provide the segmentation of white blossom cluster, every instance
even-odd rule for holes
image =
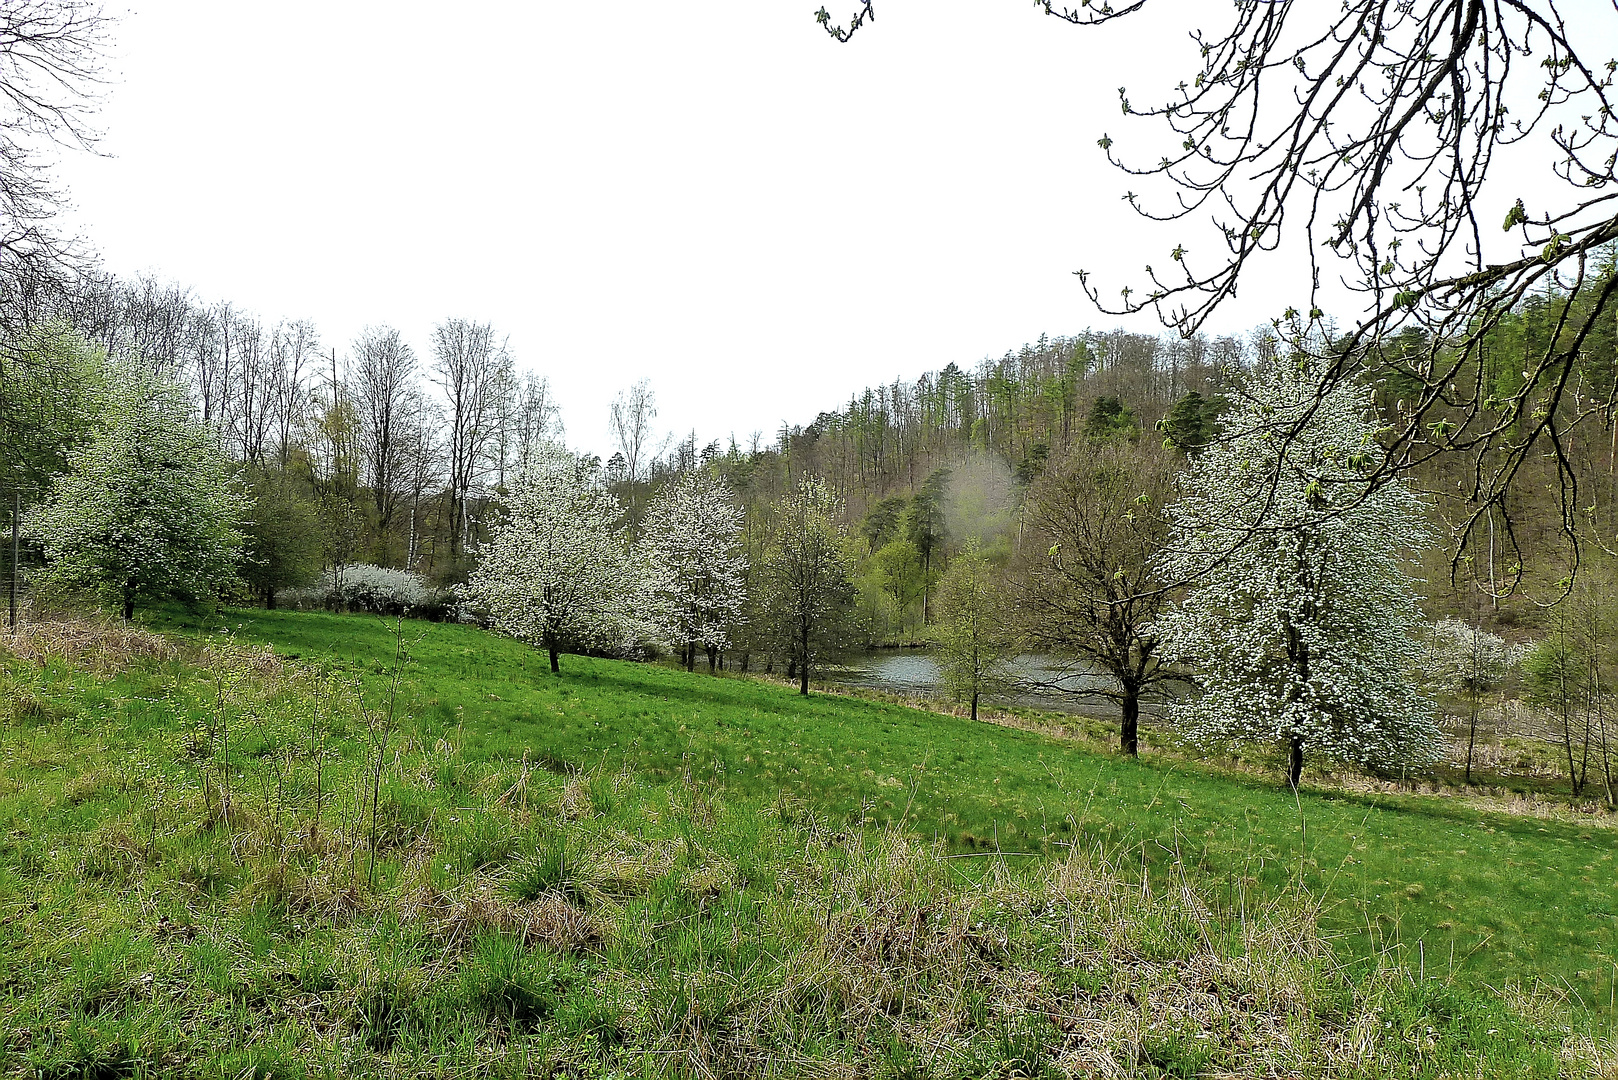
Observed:
[[[280,602],[293,608],[364,612],[388,615],[419,612],[422,608],[445,604],[447,593],[429,585],[421,575],[402,570],[367,564],[352,564],[325,570],[317,583],[311,586],[283,590],[277,595]]]
[[[730,631],[741,622],[746,601],[747,558],[740,545],[744,515],[725,479],[699,470],[674,479],[660,491],[649,507],[642,544],[654,617],[662,634],[675,645],[720,650],[728,648]]]
[[[1422,666],[1435,684],[1459,693],[1483,693],[1498,685],[1516,667],[1528,650],[1526,646],[1510,644],[1497,635],[1456,618],[1446,618],[1432,625],[1427,631],[1428,647]]]
[[[1282,358],[1249,375],[1226,422],[1225,435],[1195,459],[1182,483],[1183,497],[1171,510],[1172,536],[1160,560],[1167,578],[1191,583],[1186,598],[1160,625],[1166,657],[1195,669],[1203,693],[1175,707],[1176,717],[1195,741],[1209,746],[1249,742],[1298,743],[1306,753],[1381,769],[1430,763],[1441,756],[1441,736],[1430,701],[1413,686],[1406,672],[1421,614],[1402,558],[1426,539],[1419,500],[1397,480],[1370,481],[1384,458],[1363,390],[1343,383],[1322,394],[1318,371]]]
[[[602,487],[599,476],[581,468],[569,455],[554,453],[538,457],[517,480],[514,489],[503,501],[504,520],[496,528],[464,590],[468,605],[484,612],[495,629],[552,652],[616,648],[637,634],[644,617],[642,577],[637,571],[620,528],[622,510],[616,498]]]

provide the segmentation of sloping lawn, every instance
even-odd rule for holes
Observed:
[[[206,627],[172,612],[165,625],[184,634],[230,633],[324,665],[359,684],[373,703],[386,693],[397,645],[403,651],[399,697],[403,727],[428,742],[454,729],[468,759],[529,759],[555,769],[627,767],[651,778],[686,777],[736,794],[797,800],[851,822],[900,823],[922,836],[943,838],[955,851],[1043,852],[1066,845],[1096,846],[1162,880],[1185,871],[1236,909],[1246,893],[1268,894],[1294,880],[1326,899],[1328,928],[1340,935],[1343,955],[1363,957],[1393,946],[1414,971],[1453,973],[1468,983],[1538,980],[1575,991],[1591,1010],[1608,1011],[1618,953],[1618,881],[1613,864],[1614,830],[1480,811],[1434,797],[1374,797],[1306,790],[1299,798],[1279,785],[1084,751],[1040,735],[892,705],[830,695],[804,697],[759,681],[687,673],[651,665],[565,656],[560,677],[549,674],[544,658],[517,643],[467,627],[404,621],[397,642],[393,623],[372,617],[236,610]]]

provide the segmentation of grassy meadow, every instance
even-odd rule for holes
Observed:
[[[841,695],[799,696],[753,680],[690,675],[658,666],[567,656],[560,679],[550,676],[543,657],[512,641],[456,625],[405,623],[400,691],[409,728],[423,741],[453,733],[469,760],[530,759],[557,768],[626,768],[655,781],[691,774],[717,790],[769,799],[784,791],[838,820],[898,825],[957,851],[1040,851],[1069,843],[1130,852],[1150,869],[1187,865],[1230,888],[1277,889],[1298,878],[1326,902],[1325,920],[1354,956],[1399,947],[1474,983],[1542,979],[1574,989],[1591,1005],[1609,1005],[1618,950],[1618,834],[1604,818],[1586,824],[1480,811],[1450,799],[1306,790],[1298,799],[1280,783],[1083,751],[1038,734]],[[386,686],[396,645],[393,624],[374,617],[239,611],[225,623],[232,633],[358,678],[374,696]]]
[[[13,1075],[1122,1076],[1269,1075],[1547,1076],[1604,1074],[1618,911],[1609,826],[1485,812],[1455,800],[1288,790],[1186,763],[1132,762],[1029,732],[842,696],[801,697],[768,683],[569,656],[553,677],[541,655],[473,628],[244,610],[206,624],[171,613],[165,635],[64,623],[0,646],[0,971],[0,1069]]]

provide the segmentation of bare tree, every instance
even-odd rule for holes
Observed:
[[[534,464],[547,445],[561,441],[563,433],[558,407],[546,377],[529,374],[523,378],[513,401],[514,413],[512,420],[514,464],[519,474]]]
[[[256,318],[237,315],[223,323],[224,339],[231,362],[226,368],[230,375],[224,413],[224,426],[235,447],[239,460],[257,466],[263,466],[271,432],[272,389],[271,366],[262,323]]]
[[[385,538],[392,526],[401,493],[400,478],[404,469],[405,427],[411,405],[416,366],[415,355],[396,329],[384,326],[367,328],[354,343],[351,377],[359,420],[364,476],[371,490],[379,531]]]
[[[1157,557],[1169,533],[1163,512],[1174,492],[1175,464],[1170,453],[1149,443],[1117,439],[1096,446],[1077,446],[1034,485],[1028,499],[1019,570],[1014,583],[1017,610],[1027,642],[1063,659],[1080,681],[1058,680],[1057,687],[1113,701],[1120,708],[1120,748],[1128,755],[1138,754],[1138,722],[1142,699],[1159,694],[1178,676],[1161,661],[1156,623],[1168,608],[1170,587],[1158,574]]]
[[[618,451],[623,460],[626,481],[631,486],[644,479],[651,462],[661,451],[662,444],[654,445],[653,422],[656,417],[655,396],[648,379],[641,379],[626,391],[620,392],[612,403],[610,418],[611,433]]]
[[[1400,386],[1380,482],[1446,454],[1464,466],[1456,565],[1479,531],[1503,520],[1506,545],[1519,553],[1508,492],[1539,482],[1533,462],[1550,460],[1566,538],[1577,553],[1580,501],[1572,448],[1578,428],[1618,422],[1618,378],[1589,364],[1586,350],[1618,307],[1618,275],[1604,249],[1618,239],[1618,129],[1612,61],[1590,54],[1615,5],[1557,0],[1440,0],[1418,4],[1368,0],[1323,4],[1238,0],[1233,4],[1200,6],[1189,36],[1199,58],[1165,101],[1144,103],[1120,89],[1122,112],[1157,125],[1172,151],[1141,150],[1137,164],[1110,135],[1098,140],[1110,160],[1150,190],[1128,200],[1151,220],[1207,219],[1219,239],[1206,250],[1182,241],[1147,268],[1143,288],[1124,287],[1111,303],[1082,271],[1084,286],[1103,311],[1130,312],[1151,308],[1181,334],[1194,334],[1231,295],[1249,265],[1295,234],[1311,265],[1309,309],[1286,312],[1275,325],[1292,348],[1325,360],[1320,396],[1367,372]],[[1496,191],[1495,205],[1512,207],[1502,220],[1483,220],[1497,153],[1538,153],[1549,174],[1530,191]],[[1142,13],[1153,0],[1061,4],[1039,0],[1047,14],[1090,27]],[[1320,283],[1329,274],[1360,291],[1365,310],[1345,332],[1334,327],[1322,307]],[[1549,294],[1549,327],[1536,341],[1503,342],[1502,324],[1534,296]],[[820,11],[817,19],[836,39],[847,40],[873,17],[867,0],[846,29]],[[1521,558],[1502,589],[1521,579]]]
[[[99,69],[110,21],[98,4],[76,0],[11,0],[0,6],[0,281],[9,282],[26,273],[50,272],[68,265],[72,252],[48,225],[61,200],[49,180],[42,145],[48,143],[90,148],[98,135],[90,122],[101,83]]]
[[[290,462],[297,435],[304,421],[309,403],[309,385],[313,364],[318,358],[318,335],[312,323],[305,320],[298,320],[288,323],[278,323],[272,336],[272,403],[274,419],[275,451],[280,465],[284,470]]]
[[[470,501],[485,479],[498,432],[501,413],[500,387],[508,380],[512,362],[503,343],[496,344],[491,324],[451,318],[434,328],[434,375],[444,394],[447,410],[446,454],[451,518],[450,541],[452,558],[458,557],[469,537],[471,528]]]
[[[421,539],[426,531],[424,500],[430,490],[444,483],[443,444],[440,437],[444,426],[442,414],[437,404],[414,388],[402,414],[399,443],[400,455],[399,481],[405,498],[409,500],[409,523],[404,562],[404,569],[415,571],[421,552]]]

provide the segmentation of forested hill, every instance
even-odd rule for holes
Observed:
[[[700,451],[691,440],[673,455],[676,469],[704,457],[720,460],[738,491],[766,501],[804,475],[824,476],[842,492],[854,517],[885,497],[919,492],[932,474],[978,455],[1005,463],[1018,483],[1026,484],[1077,439],[1151,429],[1191,395],[1190,405],[1215,395],[1220,372],[1241,363],[1250,353],[1273,348],[1273,339],[1258,334],[1250,345],[1232,337],[1180,339],[1170,336],[1088,330],[1073,336],[1047,337],[966,369],[953,361],[910,382],[900,379],[853,393],[844,408],[819,414],[810,424],[781,426],[773,446],[754,446],[750,454],[733,446],[727,456],[715,442]],[[1194,427],[1200,418],[1193,410],[1189,421]],[[1187,422],[1183,406],[1176,419]]]

